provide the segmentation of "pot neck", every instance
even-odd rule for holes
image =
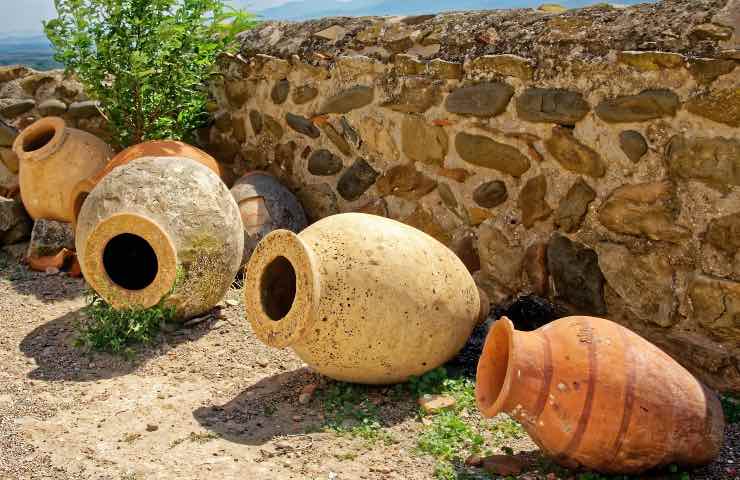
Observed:
[[[286,230],[279,230],[273,232],[263,239],[255,250],[246,268],[245,277],[245,306],[247,316],[257,337],[267,345],[277,348],[284,348],[298,343],[306,334],[317,319],[317,311],[320,295],[320,280],[315,255],[311,248],[294,233]]]
[[[69,134],[69,130],[63,119],[55,117],[48,117],[38,121],[26,128],[16,140],[14,146],[14,150],[16,154],[21,161],[41,161],[50,157],[58,152],[66,142]]]

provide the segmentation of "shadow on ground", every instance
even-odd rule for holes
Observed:
[[[88,288],[82,279],[72,278],[63,273],[54,275],[32,271],[27,266],[20,264],[13,264],[0,271],[0,278],[5,279],[12,288],[21,295],[33,296],[48,304],[60,301],[77,299],[83,297]]]
[[[205,322],[192,329],[182,329],[172,333],[162,334],[150,345],[136,347],[129,357],[104,353],[88,352],[75,346],[76,332],[76,324],[84,314],[81,308],[37,327],[22,340],[19,347],[26,357],[33,358],[37,366],[27,377],[35,380],[88,382],[119,377],[131,373],[151,359],[165,355],[180,344],[196,341],[210,331],[211,322]]]

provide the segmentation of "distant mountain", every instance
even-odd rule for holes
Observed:
[[[0,36],[0,65],[4,65],[23,64],[39,70],[48,70],[57,68],[61,68],[61,65],[53,60],[53,50],[47,38],[42,35],[37,35],[21,36],[16,35],[12,36]]]

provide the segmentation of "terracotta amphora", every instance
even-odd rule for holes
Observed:
[[[19,160],[19,180],[22,200],[27,211],[33,219],[46,219],[64,222],[72,222],[74,218],[74,205],[72,191],[79,182],[96,174],[102,170],[113,155],[112,149],[99,138],[89,133],[68,127],[63,119],[55,117],[46,117],[27,127],[15,140],[13,149]]]
[[[327,217],[297,234],[286,230],[273,231],[257,246],[247,267],[244,287],[246,316],[258,338],[269,346],[279,348],[290,347],[313,369],[333,379],[366,384],[393,384],[424,374],[451,359],[465,344],[481,315],[487,315],[488,303],[482,301],[477,287],[464,265],[453,252],[429,235],[399,222],[374,215],[350,213]]]
[[[135,145],[127,148],[115,155],[105,167],[94,175],[79,182],[75,187],[72,194],[74,201],[75,222],[86,198],[98,183],[114,169],[141,157],[170,157],[189,158],[205,166],[220,176],[220,169],[216,160],[204,151],[183,142],[172,140],[156,140]]]
[[[242,223],[238,208],[228,188],[212,170],[191,159],[178,157],[142,157],[115,169],[101,180],[84,202],[78,218],[75,242],[83,276],[91,287],[116,308],[138,307],[147,308],[161,303],[174,308],[177,319],[186,319],[205,313],[221,300],[230,287],[241,265],[244,238]]]
[[[245,243],[243,265],[247,263],[257,245],[266,235],[275,230],[280,229],[289,230],[298,233],[309,224],[302,206],[293,193],[280,183],[278,179],[267,173],[258,171],[249,173],[236,182],[231,191],[239,207],[245,231]]]
[[[718,398],[666,353],[633,332],[611,321],[589,317],[570,317],[555,321],[533,332],[516,331],[511,321],[505,318],[496,322],[489,332],[477,370],[476,398],[481,412],[489,418],[505,411],[519,421],[544,453],[563,465],[572,468],[580,466],[600,472],[618,474],[636,474],[652,468],[673,464],[692,466],[709,463],[719,454],[723,439],[724,417]]]

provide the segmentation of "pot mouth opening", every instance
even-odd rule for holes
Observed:
[[[158,304],[175,289],[178,276],[178,264],[176,250],[169,236],[160,226],[148,218],[134,214],[118,214],[104,220],[94,227],[88,239],[81,263],[84,275],[91,287],[116,308],[149,308]]]
[[[60,118],[52,117],[48,117],[34,123],[25,129],[17,139],[16,152],[19,156],[38,155],[47,155],[52,153],[59,145],[65,130],[65,122]]]
[[[319,287],[313,254],[295,233],[285,230],[278,230],[269,234],[257,245],[246,267],[244,295],[246,315],[256,336],[267,345],[277,348],[285,348],[299,341],[316,318],[317,298]]]
[[[493,324],[487,336],[481,357],[478,364],[476,379],[476,398],[479,409],[487,417],[493,417],[502,412],[509,393],[511,382],[510,366],[513,358],[513,334],[514,328],[512,323],[508,318],[504,317]]]

